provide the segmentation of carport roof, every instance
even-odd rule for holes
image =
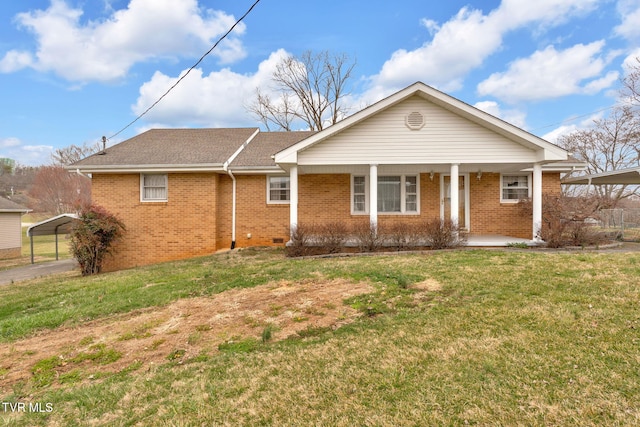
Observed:
[[[27,230],[27,236],[38,236],[49,235],[66,234],[70,232],[72,224],[79,217],[75,214],[62,214],[57,216],[56,216],[37,223],[31,226]]]
[[[635,167],[633,168],[623,169],[619,170],[573,177],[569,177],[562,180],[562,184],[573,184],[584,185],[594,184],[598,185],[603,184],[617,185],[615,184],[625,185],[640,185],[640,167]]]

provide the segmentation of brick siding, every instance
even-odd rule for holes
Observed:
[[[93,201],[121,217],[127,228],[124,240],[118,245],[115,257],[107,260],[106,271],[208,254],[231,247],[232,225],[232,179],[227,175],[218,173],[168,174],[168,202],[140,202],[140,174],[94,174],[92,182]],[[284,246],[289,237],[289,204],[267,204],[267,183],[265,175],[240,175],[236,177],[237,186],[236,215],[236,247],[263,246]],[[531,238],[532,221],[522,216],[516,203],[500,203],[500,173],[484,173],[479,181],[474,174],[469,174],[471,234],[498,234],[524,238]],[[299,175],[299,223],[323,223],[339,221],[349,225],[368,221],[368,215],[351,215],[351,180],[349,174]],[[383,226],[396,222],[413,222],[440,217],[440,176],[422,173],[420,177],[420,215],[391,215],[379,213],[379,224]],[[543,192],[560,192],[560,175],[546,172],[543,176]]]

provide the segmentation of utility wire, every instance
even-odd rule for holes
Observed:
[[[187,70],[187,72],[183,75],[161,96],[149,107],[142,113],[124,127],[107,139],[112,139],[134,124],[145,115],[153,108],[164,98],[196,67],[216,48],[255,7],[261,0],[256,0],[246,12],[231,26],[229,30],[218,39],[215,43],[205,54],[201,56],[199,60]]]

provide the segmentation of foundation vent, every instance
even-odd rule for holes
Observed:
[[[408,114],[405,119],[405,122],[408,128],[414,130],[419,130],[423,127],[425,123],[425,119],[422,113],[414,111]]]
[[[284,239],[282,238],[273,238],[272,241],[272,243],[276,244],[280,244],[284,243]]]

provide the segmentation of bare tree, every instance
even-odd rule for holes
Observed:
[[[61,165],[69,165],[78,161],[90,155],[98,152],[103,149],[103,143],[99,142],[91,143],[85,142],[81,147],[73,144],[67,147],[56,149],[54,153],[51,154],[54,164]]]
[[[36,200],[36,209],[39,211],[57,215],[58,214],[76,212],[90,204],[91,194],[91,184],[88,178],[68,171],[61,165],[53,165],[51,166],[43,166],[39,168],[30,191],[28,195]]]
[[[355,64],[346,54],[332,55],[327,51],[316,53],[307,51],[299,57],[289,56],[283,59],[277,66],[272,78],[275,86],[273,90],[280,95],[275,100],[258,88],[256,92],[256,100],[246,108],[269,130],[273,125],[279,130],[289,131],[296,120],[300,120],[311,130],[321,130],[326,126],[334,124],[346,116],[348,110],[343,104],[343,98],[348,95],[347,84],[352,74]]]
[[[580,130],[560,137],[558,143],[579,159],[587,163],[587,174],[593,174],[622,169],[640,165],[640,118],[631,106],[614,108],[607,118],[594,121],[594,128]],[[595,190],[603,205],[614,206],[619,200],[640,192],[637,186],[617,185],[597,185]]]
[[[630,66],[629,72],[622,80],[622,86],[621,93],[622,97],[637,107],[640,107],[640,57],[636,57],[634,64]]]

